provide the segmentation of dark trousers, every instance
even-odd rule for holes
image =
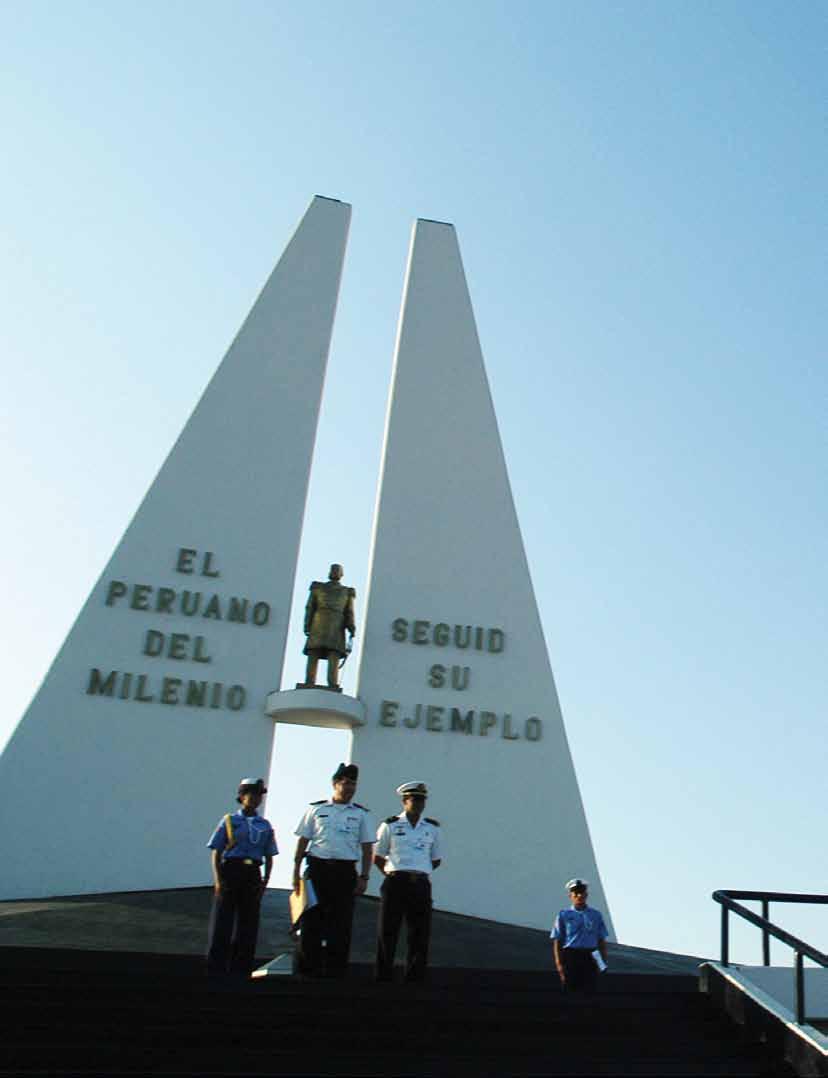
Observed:
[[[296,954],[296,971],[308,975],[343,975],[347,969],[350,951],[356,877],[355,862],[308,857],[308,874],[317,898],[317,905],[303,914]],[[322,939],[327,942],[323,954]]]
[[[220,867],[221,893],[215,897],[209,926],[207,960],[208,973],[212,975],[237,974],[247,976],[253,969],[258,931],[262,890],[259,866],[254,863],[245,865],[241,859],[224,860]]]
[[[564,989],[568,992],[594,992],[597,982],[598,970],[589,948],[562,948],[561,954],[566,980]]]
[[[394,960],[399,932],[404,917],[407,930],[407,957],[404,977],[408,981],[424,980],[427,964],[432,912],[431,887],[429,877],[423,874],[397,872],[387,876],[381,887],[381,902],[378,921],[376,975],[378,980],[392,980]]]

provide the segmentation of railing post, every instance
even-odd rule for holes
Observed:
[[[795,970],[796,994],[795,996],[796,1016],[797,1024],[803,1024],[805,1020],[804,995],[804,979],[803,956],[801,952],[796,951]]]
[[[769,918],[769,899],[762,899],[762,916],[766,923],[763,929],[763,966],[770,966],[770,937],[767,925]]]
[[[729,965],[729,941],[728,908],[723,902],[722,906],[721,929],[721,964],[726,967]]]

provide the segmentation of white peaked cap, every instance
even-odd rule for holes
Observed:
[[[577,890],[588,888],[589,884],[588,881],[577,877],[567,881],[564,888],[568,891]]]
[[[421,781],[410,781],[402,784],[395,789],[398,796],[402,797],[413,794],[428,797],[428,791],[425,783]]]

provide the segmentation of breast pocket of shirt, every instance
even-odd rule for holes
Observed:
[[[264,842],[268,835],[270,829],[267,824],[260,821],[255,821],[250,824],[249,831],[249,840],[252,845],[257,845]]]

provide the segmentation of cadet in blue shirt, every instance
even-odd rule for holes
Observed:
[[[599,966],[593,952],[598,952],[603,963],[607,964],[607,952],[606,941],[608,934],[601,912],[587,905],[588,885],[584,879],[576,878],[565,883],[572,905],[558,913],[551,934],[555,963],[564,991],[594,990]]]
[[[236,799],[241,806],[240,810],[221,819],[207,845],[211,850],[214,891],[213,909],[210,922],[207,961],[208,974],[214,976],[235,975],[247,977],[253,969],[258,931],[261,899],[271,874],[273,858],[278,852],[273,829],[269,822],[256,814],[266,790],[263,779],[245,778],[240,782]],[[264,862],[264,877],[260,872]]]

